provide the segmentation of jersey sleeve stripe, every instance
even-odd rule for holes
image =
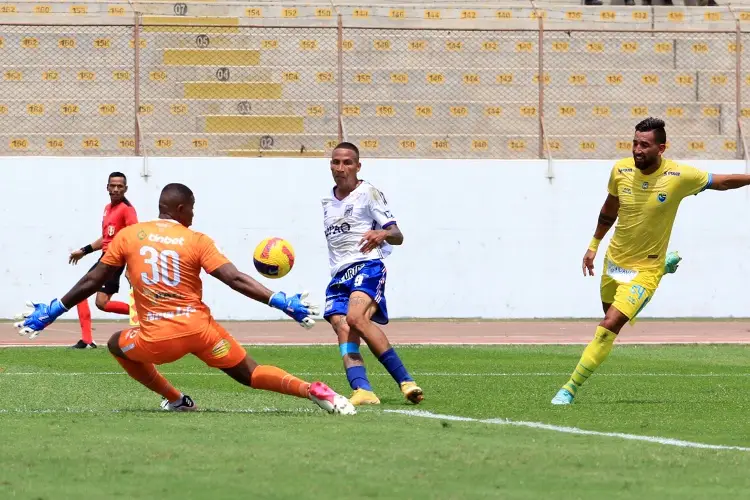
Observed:
[[[703,191],[711,187],[712,183],[713,174],[711,173],[708,174],[708,179],[706,185],[700,190]]]
[[[398,222],[394,220],[386,223],[381,227],[384,229],[385,229],[397,223]]]

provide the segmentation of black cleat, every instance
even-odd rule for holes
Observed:
[[[93,349],[98,347],[93,341],[89,344],[86,344],[83,340],[79,340],[75,345],[71,346],[71,348],[76,349]]]
[[[162,400],[161,405],[162,410],[169,411],[194,411],[198,409],[193,400],[188,396],[184,394],[182,400],[176,405],[172,405],[165,399]]]

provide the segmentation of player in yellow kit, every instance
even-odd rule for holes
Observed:
[[[568,382],[560,389],[551,402],[556,405],[571,405],[578,390],[607,357],[620,330],[629,321],[633,321],[655,294],[663,274],[674,271],[675,263],[665,262],[669,240],[680,202],[687,196],[695,195],[707,189],[724,191],[750,185],[750,175],[735,174],[729,175],[713,174],[663,158],[666,141],[666,134],[663,120],[648,118],[636,125],[632,151],[633,157],[617,161],[611,172],[608,187],[608,195],[601,210],[594,236],[584,256],[582,266],[584,275],[594,276],[594,261],[600,241],[617,220],[617,225],[605,256],[601,282],[601,296],[605,317],[598,325],[594,338],[585,349]]]

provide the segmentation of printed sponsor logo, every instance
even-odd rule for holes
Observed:
[[[190,317],[190,314],[198,311],[190,305],[186,307],[177,307],[175,311],[157,312],[148,312],[147,317],[147,321],[155,321],[163,319],[172,319],[176,317],[183,316]]]
[[[184,237],[174,238],[152,234],[148,234],[148,240],[152,242],[160,243],[168,245],[178,245],[182,246],[184,243]]]
[[[343,224],[339,225],[331,225],[325,228],[325,236],[328,237],[332,235],[349,233],[351,227],[348,223],[344,222]]]
[[[341,282],[345,282],[352,279],[364,268],[365,264],[358,264],[346,270],[346,271],[340,279]]]

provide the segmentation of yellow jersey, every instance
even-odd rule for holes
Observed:
[[[646,286],[656,288],[663,274],[665,259],[673,226],[680,203],[685,197],[697,194],[709,187],[711,183],[711,174],[693,167],[662,158],[659,168],[647,176],[636,168],[632,157],[618,161],[612,169],[608,185],[609,194],[619,198],[619,208],[617,224],[606,253],[607,260],[618,269],[619,273],[640,275],[638,281]]]

